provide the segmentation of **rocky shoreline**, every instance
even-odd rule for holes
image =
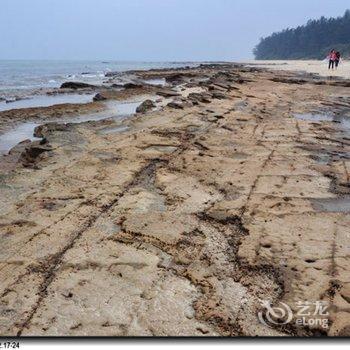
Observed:
[[[107,87],[66,87],[75,91],[86,88],[98,93],[97,101],[82,105],[66,105],[0,113],[1,130],[29,119],[43,122],[34,132],[40,141],[22,143],[0,160],[0,236],[1,244],[0,335],[5,336],[257,336],[350,336],[349,234],[350,220],[350,92],[346,81],[232,64],[208,64],[193,68],[134,71],[132,80],[120,85],[119,76],[110,74]],[[137,113],[127,118],[109,118],[78,123],[59,123],[57,119],[71,115],[105,111],[105,102],[142,99]],[[328,327],[310,324],[299,326],[294,323],[299,301],[313,303],[321,301],[329,304]],[[257,316],[262,310],[261,299],[277,306],[282,302],[290,306],[295,318],[286,325],[265,325]],[[166,82],[160,85],[148,84],[151,79]]]

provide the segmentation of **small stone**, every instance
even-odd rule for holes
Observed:
[[[142,104],[137,107],[136,112],[139,113],[145,113],[150,110],[151,110],[156,107],[153,101],[151,100],[145,100]]]
[[[95,102],[107,100],[107,98],[100,93],[98,93],[94,96],[93,101]]]

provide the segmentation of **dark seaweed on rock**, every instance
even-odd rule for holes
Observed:
[[[89,84],[80,82],[66,82],[62,84],[60,88],[63,89],[74,89],[74,90],[78,89],[95,88],[97,87],[94,85]]]

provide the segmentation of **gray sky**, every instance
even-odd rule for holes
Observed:
[[[252,50],[262,36],[266,36],[275,31],[305,23],[308,19],[323,16],[341,16],[350,5],[349,0],[200,0],[1,0],[0,9],[0,59],[88,59],[161,61],[178,60],[239,60],[252,58]]]

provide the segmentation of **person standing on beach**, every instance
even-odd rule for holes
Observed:
[[[329,69],[334,69],[335,63],[337,58],[336,51],[333,49],[328,56],[329,62]]]
[[[335,68],[337,69],[341,60],[341,54],[338,50],[336,53]]]

